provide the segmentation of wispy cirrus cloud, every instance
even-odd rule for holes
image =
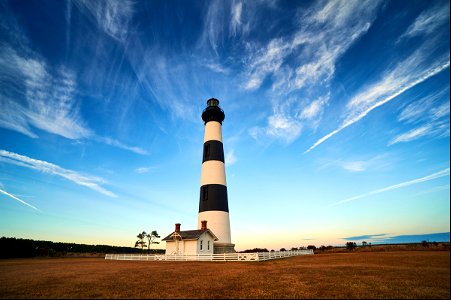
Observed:
[[[269,75],[273,73],[278,71],[284,62],[284,58],[290,53],[290,49],[289,44],[285,40],[281,38],[277,38],[270,41],[268,45],[258,50],[249,57],[248,72],[248,77],[246,81],[243,86],[245,90],[254,90],[260,87],[264,79]]]
[[[217,55],[220,45],[220,41],[225,34],[226,27],[225,27],[228,10],[221,5],[220,1],[211,1],[210,5],[208,6],[204,22],[204,28],[199,43],[201,48],[205,48],[205,45],[209,45]],[[236,33],[236,26],[235,31]]]
[[[208,2],[208,5],[204,19],[203,30],[198,42],[198,47],[204,50],[211,49],[216,56],[221,55],[222,47],[225,39],[229,37],[236,39],[244,35],[249,32],[252,21],[253,15],[257,8],[255,7],[257,3],[237,0],[224,2],[224,1],[213,0]],[[259,3],[257,5],[265,5],[265,1]]]
[[[354,173],[367,171],[371,171],[383,169],[387,168],[390,164],[390,159],[388,159],[386,154],[382,154],[372,157],[360,157],[356,159],[350,159],[342,160],[344,159],[331,160],[327,160],[321,163],[321,168],[337,167],[346,171]]]
[[[209,69],[217,73],[225,73],[225,74],[229,72],[230,71],[223,66],[217,63],[207,63],[205,66]]]
[[[328,96],[324,96],[314,100],[305,107],[300,113],[300,119],[307,120],[312,119],[318,116],[321,112],[322,108],[327,101],[328,100]]]
[[[428,96],[415,101],[404,108],[398,116],[398,121],[408,124],[419,124],[415,128],[411,129],[392,138],[388,145],[391,145],[403,142],[409,142],[425,136],[434,137],[440,137],[449,136],[449,116],[450,112],[449,93],[449,86]]]
[[[310,10],[299,15],[299,30],[290,36],[273,39],[265,46],[261,48],[250,56],[249,75],[245,88],[250,89],[258,88],[266,77],[273,74],[277,74],[290,55],[298,56],[298,64],[294,64],[295,68],[290,70],[289,77],[281,77],[284,84],[276,81],[275,85],[284,93],[303,88],[306,84],[315,85],[320,82],[323,84],[328,82],[332,77],[335,71],[335,64],[338,58],[362,35],[368,30],[376,15],[380,2],[376,1],[331,1],[324,5],[322,1]],[[287,73],[287,69],[283,69],[283,73]]]
[[[328,2],[318,2],[311,10],[299,12],[299,27],[295,33],[287,37],[280,37],[270,40],[268,44],[261,47],[254,46],[249,56],[244,85],[244,90],[257,90],[267,78],[272,79],[272,92],[270,96],[273,100],[272,105],[274,113],[267,120],[267,127],[256,127],[251,129],[250,134],[256,139],[265,134],[270,137],[281,139],[288,143],[293,142],[300,134],[304,123],[314,128],[318,126],[323,112],[329,101],[330,93],[329,89],[330,83],[335,73],[335,66],[339,58],[363,35],[368,31],[377,14],[380,5],[379,1],[332,1]],[[303,96],[301,101],[297,98],[300,92]],[[283,120],[284,122],[274,122],[274,120]]]
[[[144,174],[155,170],[158,168],[155,166],[147,166],[145,167],[139,167],[134,170],[135,172],[139,174]]]
[[[243,3],[241,2],[237,2],[239,3],[234,3],[232,4],[231,15],[230,27],[229,31],[232,36],[236,36],[242,24],[241,16],[242,14],[242,9]]]
[[[172,117],[187,120],[196,120],[196,111],[192,104],[194,100],[202,98],[193,95],[192,86],[198,78],[195,71],[197,68],[192,64],[186,61],[167,55],[163,55],[154,48],[147,48],[143,45],[138,43],[134,48],[129,50],[127,54],[129,60],[138,80],[143,88],[145,88],[161,108],[171,113]],[[202,93],[202,91],[198,91],[197,95]]]
[[[450,167],[440,171],[427,176],[426,176],[408,181],[393,185],[366,193],[339,201],[328,206],[334,206],[339,205],[361,199],[366,197],[393,190],[425,182],[451,175],[450,174]]]
[[[449,86],[424,97],[420,97],[413,101],[403,108],[398,117],[398,121],[408,123],[417,123],[421,121],[434,119],[438,119],[447,115],[449,115]],[[444,102],[441,105],[440,102]]]
[[[441,72],[449,67],[449,52],[443,55],[439,55],[431,59],[431,55],[442,41],[441,32],[435,33],[433,29],[439,24],[443,24],[449,16],[445,16],[441,8],[435,6],[418,17],[408,30],[409,35],[424,33],[429,33],[427,40],[422,43],[406,58],[401,61],[393,67],[386,69],[379,80],[365,86],[348,101],[341,125],[336,129],[319,139],[309,148],[303,153],[308,153],[327,140],[349,126],[358,122],[373,110],[393,100],[406,91],[418,85]],[[409,133],[410,136],[418,136],[426,131],[425,127]],[[431,27],[431,31],[425,29]],[[421,113],[417,112],[417,116]],[[407,134],[404,138],[408,138]]]
[[[0,104],[0,127],[19,132],[31,138],[39,138],[38,134],[33,128],[74,140],[85,139],[93,139],[109,145],[140,154],[148,154],[141,147],[130,146],[111,138],[99,136],[92,131],[83,119],[80,112],[80,102],[77,95],[77,80],[75,72],[63,66],[54,70],[48,66],[44,59],[30,51],[20,53],[8,46],[0,46],[0,75],[5,79],[0,82],[1,89],[0,94],[2,100]]]
[[[430,122],[420,126],[412,129],[404,133],[398,135],[394,137],[388,142],[388,146],[403,142],[408,142],[416,140],[422,137],[436,137],[440,138],[445,137],[449,137],[450,131],[450,125],[448,120],[441,120],[443,121]]]
[[[437,107],[432,108],[431,111],[431,118],[436,120],[445,117],[449,116],[450,112],[450,102],[448,101],[444,103]]]
[[[37,56],[22,56],[10,47],[0,47],[0,73],[6,78],[2,83],[2,104],[3,108],[0,114],[0,126],[20,132],[32,138],[39,137],[31,130],[32,126],[48,132],[72,139],[77,139],[89,136],[91,132],[83,122],[79,113],[79,108],[74,98],[76,81],[74,73],[63,67],[59,68],[54,75],[50,73],[45,62]]]
[[[2,189],[0,189],[0,193],[1,193],[21,203],[34,209],[39,211],[39,209],[38,209],[34,206],[28,203],[14,195],[9,193],[6,191]]]
[[[7,163],[13,164],[42,172],[48,174],[59,176],[80,185],[101,193],[107,196],[112,197],[117,197],[117,195],[110,191],[104,188],[100,184],[106,183],[103,179],[96,177],[81,174],[75,171],[71,170],[65,169],[57,165],[44,161],[35,159],[22,155],[4,150],[0,150],[0,161]]]
[[[399,135],[393,138],[387,145],[391,145],[402,142],[408,142],[430,134],[433,129],[432,125],[430,124],[426,124],[426,125],[416,128],[413,129],[405,133]]]
[[[98,141],[106,144],[112,146],[129,151],[139,154],[144,155],[149,155],[148,151],[140,147],[127,145],[117,140],[107,137],[95,136],[94,139]]]
[[[124,41],[127,37],[129,24],[133,16],[134,10],[134,2],[127,0],[108,0],[100,1],[78,0],[74,0],[73,2],[78,9],[83,13],[93,18],[101,29],[110,36],[120,41]]]
[[[440,26],[444,25],[449,19],[449,15],[450,9],[449,2],[438,2],[438,4],[427,10],[421,13],[416,19],[408,28],[404,34],[400,37],[398,41],[416,36],[422,35],[426,35],[430,34],[436,30]]]
[[[267,137],[275,139],[282,139],[286,143],[290,143],[296,139],[300,134],[302,130],[302,125],[300,121],[288,115],[281,113],[276,114],[272,115],[268,118],[268,126],[264,128],[260,127],[254,127],[249,130],[249,134],[256,140],[260,140]]]
[[[225,164],[230,165],[228,166],[235,164],[237,161],[238,160],[235,154],[235,153],[234,149],[231,149],[225,153]]]
[[[19,104],[15,102],[8,97],[4,96],[1,106],[2,109],[0,113],[0,127],[15,131],[25,135],[31,138],[37,138],[38,136],[34,133],[30,127],[27,116],[24,111],[25,109]]]

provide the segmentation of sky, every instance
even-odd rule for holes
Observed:
[[[334,1],[158,1],[68,1],[45,0],[10,1],[0,0],[0,236],[90,244],[101,244],[133,247],[139,232],[156,230],[162,237],[170,234],[178,222],[183,230],[197,229],[197,224],[204,127],[201,114],[209,98],[217,98],[226,115],[222,126],[232,239],[237,251],[255,248],[277,249],[313,245],[343,245],[350,240],[376,243],[401,237],[445,236],[449,242],[450,217],[450,3],[442,0]],[[164,248],[164,243],[152,247]]]

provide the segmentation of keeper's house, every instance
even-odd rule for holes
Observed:
[[[214,248],[213,242],[219,240],[207,227],[207,221],[201,221],[202,225],[201,229],[196,230],[180,231],[180,223],[175,224],[175,231],[161,240],[166,242],[166,255],[190,255],[213,254]]]

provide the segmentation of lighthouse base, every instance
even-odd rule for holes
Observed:
[[[214,243],[214,254],[232,253],[236,253],[235,249],[234,248],[235,244],[227,243]]]

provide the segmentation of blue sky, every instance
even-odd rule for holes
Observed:
[[[259,247],[273,249],[311,245],[342,245],[352,237],[366,237],[368,242],[383,238],[450,232],[450,117],[450,64],[449,1],[107,1],[1,1],[0,5],[0,235],[54,241],[133,246],[138,232],[156,230],[163,236],[173,231],[174,223],[181,222],[182,229],[196,229],[204,126],[200,116],[208,98],[217,97],[226,115],[223,132],[232,238],[237,250]]]

